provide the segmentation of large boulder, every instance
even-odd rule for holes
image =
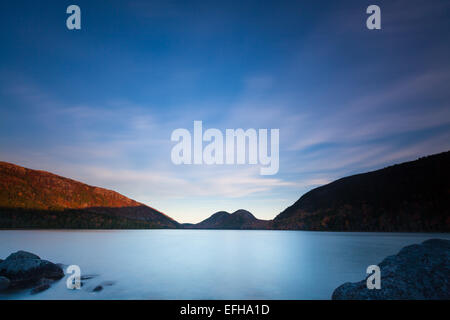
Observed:
[[[7,257],[5,261],[8,260],[13,260],[32,259],[40,259],[40,257],[32,253],[21,250],[11,254]]]
[[[444,300],[450,299],[450,240],[432,239],[424,242],[420,245],[416,244],[405,247],[396,255],[389,256],[382,261],[379,265],[381,272],[381,289],[374,289],[368,290],[366,282],[367,279],[356,283],[346,283],[337,288],[332,295],[333,300]]]
[[[43,279],[52,279],[56,280],[62,278],[64,275],[62,268],[55,264],[49,261],[40,259],[40,257],[31,253],[23,251],[19,251],[7,257],[4,261],[0,263],[0,275],[9,279],[11,288],[24,288],[32,286]]]

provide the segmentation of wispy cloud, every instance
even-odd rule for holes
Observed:
[[[96,4],[103,14],[75,37],[52,28],[57,21],[43,21],[38,31],[32,25],[39,10],[24,10],[20,25],[2,10],[2,22],[12,26],[4,38],[4,49],[0,54],[4,65],[0,69],[0,159],[39,169],[43,169],[99,186],[110,188],[155,207],[182,221],[197,221],[217,210],[247,208],[266,218],[272,218],[308,190],[346,175],[374,169],[450,149],[450,77],[448,31],[448,1],[381,1],[383,25],[381,32],[371,33],[366,29],[364,4],[356,1],[315,3],[291,2],[284,3],[251,1],[239,4],[239,10],[229,2],[184,4],[176,1],[152,3],[134,0],[117,9],[105,4]],[[264,177],[259,175],[258,166],[174,166],[170,159],[172,129],[182,128],[192,130],[193,120],[202,120],[205,128],[280,129],[280,170],[276,176]],[[53,11],[55,6],[39,4],[40,10]],[[108,23],[117,18],[117,24]]]

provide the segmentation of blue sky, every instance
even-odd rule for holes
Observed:
[[[309,190],[343,176],[375,169],[450,149],[450,5],[448,1],[109,1],[2,1],[0,5],[1,48],[0,57],[0,159],[35,169],[43,169],[94,185],[109,188],[154,207],[181,222],[197,222],[220,210],[233,211],[243,207],[263,219],[271,219]],[[193,120],[202,120],[204,128],[280,128],[280,170],[276,176],[260,176],[258,166],[175,166],[170,160],[171,132],[178,128],[193,129]],[[66,7],[72,4],[80,5],[82,15],[82,31],[69,31],[66,27]],[[365,27],[366,9],[371,3],[381,6],[382,30],[370,31]]]

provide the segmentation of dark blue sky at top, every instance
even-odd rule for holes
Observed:
[[[196,221],[215,211],[246,207],[262,218],[270,218],[311,188],[347,174],[369,170],[432,153],[448,150],[450,146],[450,62],[450,5],[447,1],[86,1],[1,1],[0,6],[0,159],[39,169],[45,169],[98,185],[114,189],[136,199],[150,204],[182,221]],[[265,178],[257,175],[251,167],[216,168],[176,167],[170,162],[170,132],[178,127],[191,128],[194,120],[203,120],[205,127],[228,128],[280,128],[280,171],[277,176]],[[382,11],[382,30],[370,31],[365,27],[366,9],[369,4],[378,4]],[[71,4],[79,4],[82,14],[82,30],[72,31],[66,29],[66,8]]]
[[[411,33],[395,39],[376,32],[370,33],[364,30],[366,1],[344,1],[341,5],[333,1],[304,2],[298,1],[177,1],[77,1],[82,10],[82,30],[75,32],[65,29],[65,10],[70,1],[4,1],[1,8],[2,46],[1,59],[7,70],[21,69],[42,85],[58,91],[66,97],[81,101],[111,97],[111,91],[118,95],[164,104],[163,108],[187,101],[197,102],[199,98],[232,100],[241,92],[240,75],[248,73],[289,71],[284,81],[285,91],[310,91],[330,80],[346,76],[346,70],[354,69],[356,65],[378,64],[384,67],[367,87],[377,86],[376,82],[410,72],[424,63],[432,64],[436,62],[427,58],[426,46],[448,39],[449,23],[438,23],[434,26],[434,15],[411,23]],[[289,60],[302,59],[301,67],[290,71]],[[326,48],[328,43],[339,45],[326,52],[317,52],[317,47]],[[393,18],[383,23],[387,33]],[[183,75],[175,75],[178,69]],[[403,1],[404,5],[415,2]]]

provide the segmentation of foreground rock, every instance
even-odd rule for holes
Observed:
[[[381,289],[367,289],[366,280],[355,283],[346,283],[337,288],[332,295],[332,300],[409,300],[413,299],[420,300],[446,300],[450,299],[450,240],[432,239],[424,242],[420,245],[417,244],[405,247],[396,255],[390,256],[384,259],[379,265],[381,272]]]
[[[46,290],[49,289],[54,280],[50,280],[45,278],[43,278],[33,287],[30,293],[32,294],[36,294]]]
[[[19,251],[12,254],[0,263],[0,277],[4,277],[9,281],[9,285],[2,290],[9,288],[28,288],[36,286],[35,292],[39,292],[48,288],[50,282],[46,280],[56,280],[61,279],[64,275],[62,268],[55,264],[46,260],[42,260],[38,255],[23,251]]]
[[[8,278],[1,276],[0,277],[0,291],[5,290],[10,286],[10,280]]]

